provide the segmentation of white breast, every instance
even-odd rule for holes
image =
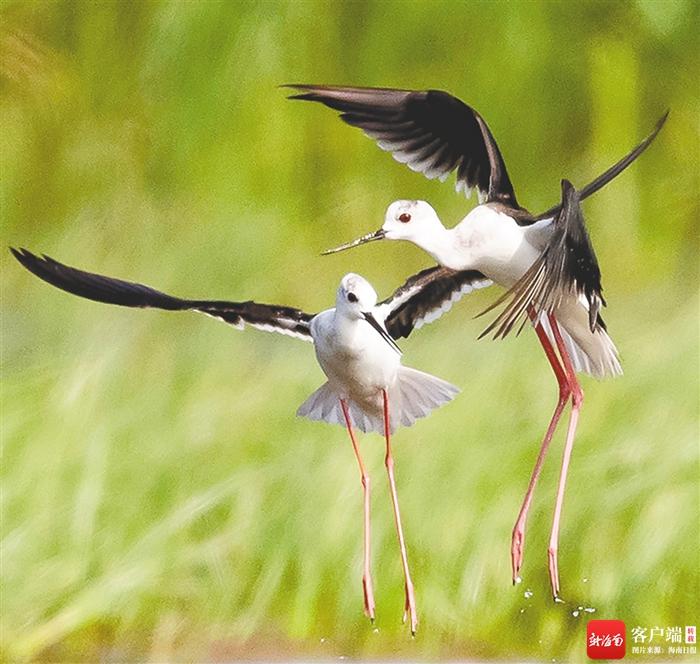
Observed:
[[[496,283],[506,287],[512,286],[527,270],[540,254],[540,249],[532,244],[528,231],[528,227],[520,226],[508,215],[498,211],[487,205],[481,205],[472,210],[454,230],[456,246],[460,254],[469,257],[468,264],[462,269],[469,268],[479,270]]]
[[[311,331],[314,339],[317,358],[330,383],[340,396],[349,398],[360,404],[366,404],[373,411],[380,403],[381,389],[392,387],[395,382],[400,361],[400,357],[374,329],[365,321],[360,319],[352,321],[346,320],[339,321],[334,312],[330,311],[317,316],[312,323]]]

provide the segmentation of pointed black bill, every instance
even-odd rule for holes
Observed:
[[[402,351],[395,341],[379,323],[371,312],[362,312],[365,319],[380,335],[397,353],[402,354]]]
[[[339,252],[370,242],[383,239],[387,233],[382,229],[380,229],[375,232],[369,233],[357,239],[329,250],[324,251],[321,255],[327,255]]]

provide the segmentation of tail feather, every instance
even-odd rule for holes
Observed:
[[[390,416],[391,430],[399,426],[412,426],[417,419],[425,417],[437,408],[452,400],[458,394],[459,389],[450,383],[429,374],[407,367],[400,367],[396,383],[389,393]]]
[[[392,410],[392,417],[405,426],[410,426],[419,418],[427,416],[433,410],[453,399],[459,391],[456,387],[438,378],[420,371],[402,366],[399,370],[399,376],[393,394],[390,393],[390,406]]]
[[[560,323],[559,327],[563,341],[576,372],[585,373],[599,379],[615,376],[622,375],[623,371],[620,363],[618,350],[606,330],[598,327],[595,332],[591,333],[584,318],[577,316],[581,321],[575,320],[573,316],[567,317],[568,330]],[[551,342],[555,343],[550,323],[546,316],[542,315],[539,320]]]
[[[399,367],[396,383],[389,389],[390,429],[392,433],[400,426],[411,426],[418,419],[426,416],[435,409],[453,399],[459,391],[454,385],[426,373],[406,367]],[[297,411],[297,415],[310,419],[344,426],[345,422],[340,403],[340,394],[326,382],[307,398]],[[361,405],[347,398],[349,415],[353,427],[365,433],[372,432],[384,434],[383,412],[380,398],[369,408],[367,404]]]
[[[301,406],[297,409],[297,416],[307,417],[309,419],[317,421],[324,421],[336,424],[344,424],[344,420],[342,414],[338,397],[326,382],[308,397]]]

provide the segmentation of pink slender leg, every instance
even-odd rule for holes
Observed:
[[[403,532],[401,522],[393,469],[394,463],[391,453],[390,436],[390,427],[388,397],[386,390],[382,390],[384,415],[384,423],[386,446],[385,464],[387,469],[389,480],[393,507],[401,554],[402,563],[405,580],[405,607],[403,619],[405,623],[408,613],[410,615],[411,634],[415,635],[418,623],[413,584],[411,580]]]
[[[364,502],[364,569],[362,578],[364,602],[364,612],[373,622],[375,618],[375,606],[370,567],[370,478],[366,471],[352,427],[347,405],[342,398],[340,401],[347,428],[359,466],[363,488]]]
[[[558,599],[560,589],[558,569],[558,552],[559,528],[569,463],[576,431],[579,413],[583,400],[583,392],[577,380],[575,370],[564,344],[556,319],[553,315],[548,314],[555,341],[569,379],[569,383],[572,391],[572,407],[563,455],[556,500],[553,523],[549,542],[548,555],[550,579],[554,599]]]
[[[568,378],[543,327],[537,322],[535,329],[537,335],[556,377],[559,387],[559,393],[558,402],[542,442],[522,505],[512,532],[511,553],[513,583],[517,583],[523,560],[525,526],[535,487],[541,472],[542,465],[555,430],[571,392]],[[530,316],[534,319],[534,313],[530,311]]]

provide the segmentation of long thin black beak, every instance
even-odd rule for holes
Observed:
[[[383,239],[386,233],[382,228],[372,233],[369,233],[357,239],[329,250],[324,251],[321,255],[328,255],[342,251],[370,242]]]
[[[401,355],[402,351],[395,341],[379,323],[371,312],[363,312],[363,315],[366,320],[380,335],[395,351]]]

